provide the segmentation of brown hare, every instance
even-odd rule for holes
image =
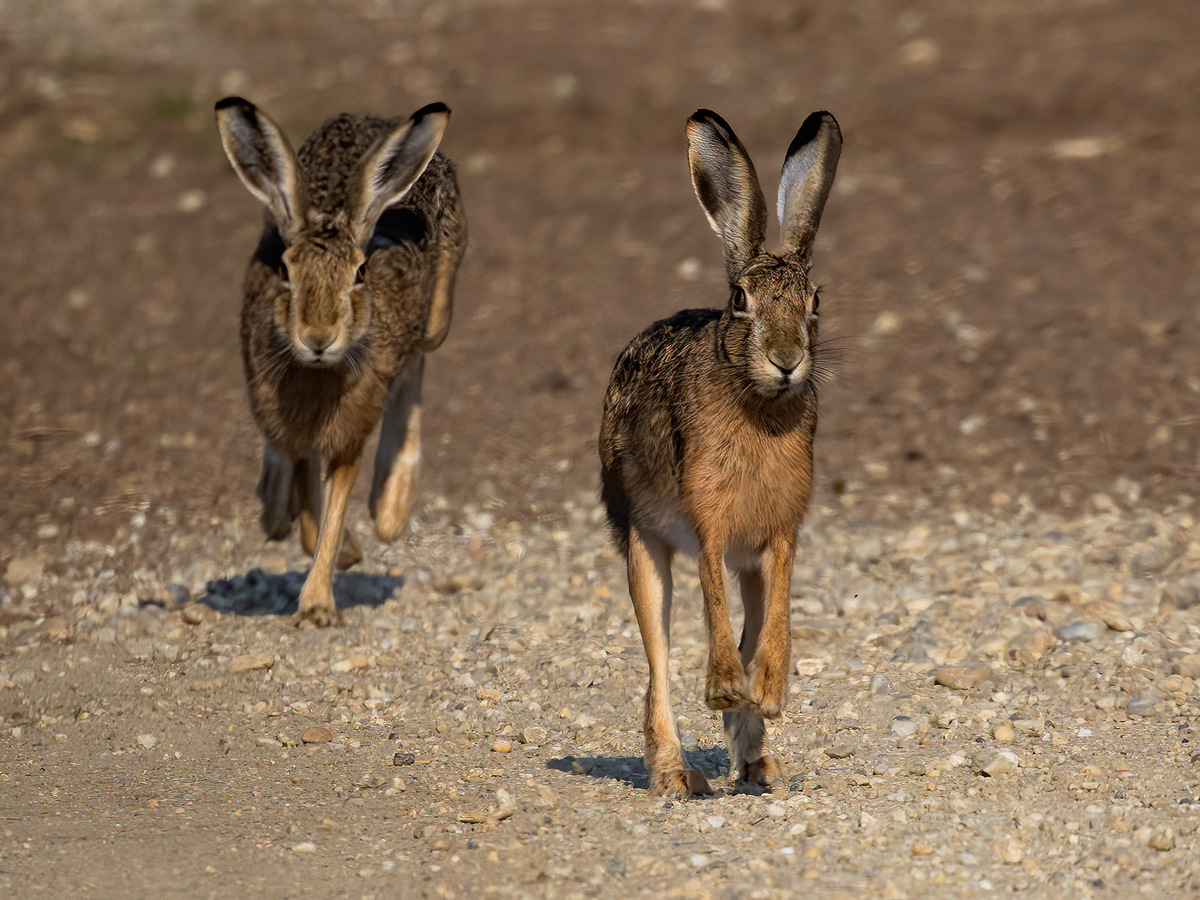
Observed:
[[[347,568],[361,559],[361,551],[344,526],[348,500],[370,432],[381,422],[369,503],[378,538],[393,542],[403,529],[413,499],[420,458],[420,411],[424,354],[442,345],[450,324],[454,278],[466,245],[466,224],[452,164],[436,151],[450,112],[442,103],[428,105],[406,120],[342,114],[329,119],[295,153],[277,125],[249,101],[232,96],[216,104],[217,125],[226,154],[249,191],[266,206],[265,226],[246,273],[241,321],[242,352],[252,413],[266,440],[259,490],[264,531],[272,539],[284,539],[299,517],[302,545],[315,558],[300,593],[298,618],[323,626],[340,622],[332,589],[333,567]]]
[[[698,556],[709,645],[705,698],[708,707],[722,711],[733,780],[769,785],[781,776],[777,764],[766,749],[764,718],[778,718],[785,703],[790,662],[790,586],[797,536],[812,490],[813,441],[817,422],[817,291],[810,278],[812,246],[840,156],[841,134],[835,118],[825,111],[808,116],[788,148],[777,200],[783,243],[776,253],[763,250],[768,213],[752,162],[727,122],[710,110],[698,110],[687,122],[691,176],[697,197],[722,243],[731,296],[724,309],[689,309],[654,324],[634,339],[617,359],[606,397],[599,441],[603,499],[613,535],[627,562],[629,588],[650,668],[644,720],[645,758],[652,793],[675,796],[710,792],[706,777],[686,764],[670,704],[668,666],[672,555],[678,550]],[[727,600],[732,574],[737,576],[745,611],[741,645],[735,644]]]

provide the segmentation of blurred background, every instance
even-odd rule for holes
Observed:
[[[455,111],[442,148],[456,163],[472,230],[450,338],[428,364],[422,506],[520,520],[552,518],[596,492],[595,440],[604,388],[616,353],[645,325],[682,307],[723,305],[727,296],[718,244],[692,194],[685,158],[684,119],[700,105],[725,115],[753,155],[772,208],[783,152],[807,112],[826,107],[840,119],[846,146],[815,251],[824,333],[838,376],[823,396],[816,501],[864,519],[935,507],[1032,505],[1073,514],[1093,503],[1192,504],[1200,460],[1200,52],[1200,4],[1155,0],[983,0],[970,4],[912,0],[812,3],[747,0],[564,2],[560,0],[54,0],[2,0],[0,33],[0,562],[26,541],[127,540],[131,520],[150,523],[142,553],[167,547],[170,532],[254,516],[260,445],[245,402],[238,338],[241,277],[261,225],[261,210],[229,169],[213,128],[212,103],[233,92],[262,104],[297,143],[326,116],[345,110],[401,115],[439,99]]]

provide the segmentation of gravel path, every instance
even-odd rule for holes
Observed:
[[[361,572],[342,575],[336,589],[348,623],[340,630],[293,629],[288,623],[305,566],[295,547],[261,544],[250,509],[210,528],[177,528],[168,511],[136,513],[118,546],[61,541],[48,529],[10,559],[0,603],[0,895],[187,896],[592,896],[608,893],[701,897],[772,897],[812,889],[822,896],[975,896],[1025,889],[1038,896],[1194,896],[1200,889],[1196,827],[1200,805],[1200,582],[1192,516],[1141,510],[1126,497],[1093,496],[1088,516],[1069,522],[1028,509],[999,516],[877,503],[850,491],[816,508],[803,536],[794,582],[791,704],[769,733],[788,780],[766,795],[729,786],[719,718],[702,706],[703,640],[698,582],[690,563],[678,565],[674,684],[681,729],[693,758],[720,786],[715,797],[676,803],[647,797],[639,716],[646,668],[620,566],[590,496],[567,506],[560,521],[522,527],[477,511],[427,510],[404,543],[382,551],[371,539]]]

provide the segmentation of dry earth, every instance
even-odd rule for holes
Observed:
[[[578,4],[533,0],[234,2],[223,0],[10,0],[0,6],[0,309],[0,572],[0,896],[789,896],[1196,896],[1200,794],[1200,558],[1194,497],[1200,461],[1200,272],[1194,258],[1200,218],[1200,6],[1096,0],[797,4],[727,0]],[[752,150],[769,194],[784,146],[807,111],[831,108],[847,140],[817,249],[826,331],[839,378],[824,394],[816,494],[794,580],[792,700],[771,734],[789,780],[762,796],[724,783],[719,721],[698,702],[704,653],[696,578],[679,567],[677,708],[696,762],[723,785],[716,797],[670,803],[645,796],[639,724],[645,665],[618,563],[607,545],[594,499],[599,404],[614,354],[645,324],[678,308],[722,302],[720,253],[687,184],[682,122],[699,105],[720,110]],[[455,109],[444,149],[457,161],[473,232],[451,337],[428,365],[425,483],[412,534],[390,549],[372,542],[361,502],[352,509],[368,558],[336,585],[345,628],[295,631],[287,623],[306,564],[295,546],[263,543],[252,503],[259,445],[244,404],[237,341],[238,286],[260,214],[224,162],[211,122],[211,103],[235,91],[267,107],[295,138],[341,108],[402,114],[436,98]]]

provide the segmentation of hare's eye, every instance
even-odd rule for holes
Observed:
[[[737,312],[742,312],[746,310],[747,306],[747,300],[745,292],[742,288],[734,286],[731,297],[731,305],[733,310]]]
[[[355,283],[360,285],[365,282],[366,264],[365,260],[357,269],[355,273]]]
[[[289,272],[286,263],[281,261],[277,270],[278,277],[286,284],[290,282]]]
[[[813,298],[812,311],[814,316],[818,314],[820,302],[820,297],[819,292],[815,292]]]

